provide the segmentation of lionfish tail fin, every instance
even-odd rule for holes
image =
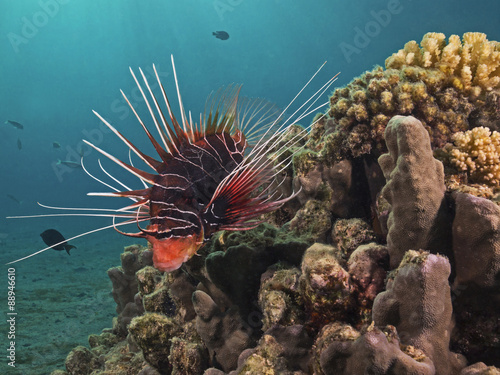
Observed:
[[[260,141],[269,139],[276,131],[279,131],[281,110],[274,104],[262,98],[252,98],[244,97],[239,100],[238,107],[238,116],[237,120],[238,128],[240,128],[245,136],[249,147],[253,147]]]

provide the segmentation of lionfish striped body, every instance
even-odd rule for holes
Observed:
[[[137,236],[145,237],[153,246],[155,267],[167,271],[175,269],[190,258],[213,233],[222,229],[231,229],[238,224],[238,214],[234,220],[229,219],[235,212],[241,202],[237,200],[231,203],[225,195],[215,195],[217,187],[221,185],[222,181],[242,163],[247,143],[241,131],[237,130],[231,134],[222,124],[208,134],[197,133],[191,141],[187,136],[178,145],[178,151],[163,156],[164,160],[156,175],[152,186],[141,193],[148,200],[150,223],[146,230],[142,230]],[[256,209],[252,217],[266,211],[266,204]],[[242,183],[253,183],[242,179]],[[125,191],[124,196],[130,194]]]
[[[145,154],[96,112],[94,112],[154,173],[147,172],[135,167],[132,163],[125,163],[88,141],[83,141],[143,181],[144,189],[133,190],[105,171],[100,162],[101,169],[125,190],[114,187],[91,175],[82,163],[83,168],[88,175],[115,191],[106,193],[90,193],[88,195],[126,197],[134,200],[131,205],[118,210],[86,209],[105,213],[62,214],[80,216],[111,216],[114,224],[73,237],[68,240],[111,227],[128,236],[145,238],[152,244],[154,266],[161,271],[173,271],[192,257],[201,246],[218,230],[247,230],[261,224],[260,215],[276,210],[295,195],[282,198],[278,193],[279,184],[274,180],[290,163],[292,155],[281,156],[286,149],[300,141],[306,135],[306,130],[290,139],[270,157],[269,152],[277,147],[286,129],[286,121],[276,127],[283,114],[277,114],[274,109],[263,101],[251,101],[241,104],[238,100],[240,86],[230,86],[226,89],[218,92],[207,101],[208,107],[198,124],[193,123],[190,112],[188,119],[182,104],[173,57],[172,62],[180,110],[181,122],[177,121],[156,70],[153,66],[168,114],[166,117],[142,70],[140,72],[149,95],[149,99],[132,70],[130,70],[147,106],[161,141],[155,139],[123,92],[122,94],[140,123],[158,155],[159,161]],[[310,110],[319,96],[325,92],[334,80],[335,76],[308,100],[315,99],[304,112],[304,117],[327,103]],[[118,227],[136,222],[139,232],[129,233],[121,231]],[[141,227],[140,222],[150,221],[146,228]],[[44,249],[16,261],[22,260],[46,250]],[[116,218],[126,218],[124,222],[115,222]]]
[[[218,134],[209,135],[204,138],[181,147],[182,158],[172,158],[167,161],[154,179],[155,183],[148,191],[150,223],[147,229],[142,232],[153,246],[154,254],[154,262],[157,268],[168,271],[174,269],[187,260],[196,252],[203,242],[209,239],[212,234],[226,226],[230,227],[231,221],[226,219],[230,213],[231,208],[223,197],[217,198],[213,203],[211,200],[217,188],[224,178],[242,162],[246,145],[243,137],[238,143],[228,134],[223,132]]]

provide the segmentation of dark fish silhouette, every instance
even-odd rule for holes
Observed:
[[[65,250],[70,256],[70,249],[77,247],[67,243],[65,239],[61,233],[54,229],[49,229],[40,234],[40,235],[44,242],[49,246],[55,250],[60,251]]]
[[[24,126],[21,124],[15,121],[8,120],[4,122],[7,124],[10,124],[15,127],[19,129],[24,129]]]
[[[20,139],[18,138],[17,142],[17,146],[20,151],[22,148],[22,144]]]
[[[212,33],[216,38],[223,40],[227,40],[229,38],[229,34],[225,31],[216,31]]]
[[[58,165],[62,164],[67,166],[71,168],[82,168],[82,167],[81,163],[72,161],[71,160],[67,160],[63,161],[59,160],[58,161],[56,165]]]
[[[62,146],[58,143],[60,142],[54,141],[52,145],[53,145],[53,148],[59,148]]]

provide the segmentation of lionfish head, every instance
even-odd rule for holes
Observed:
[[[203,244],[203,238],[194,234],[181,237],[159,238],[153,235],[146,236],[146,238],[152,247],[153,253],[153,259],[154,267],[163,272],[171,272],[181,267],[183,263],[187,262],[198,250]],[[150,225],[147,229],[151,229]]]

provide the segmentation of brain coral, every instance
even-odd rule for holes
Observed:
[[[471,119],[483,122],[485,116],[477,115],[478,110],[487,111],[489,121],[500,121],[498,94],[500,90],[500,43],[487,40],[484,33],[465,33],[462,40],[456,35],[451,35],[447,44],[443,33],[428,33],[423,38],[420,46],[414,41],[407,43],[404,48],[387,59],[385,71],[382,67],[377,67],[355,79],[346,86],[335,90],[330,98],[330,106],[329,115],[332,121],[326,121],[332,128],[325,132],[325,137],[333,138],[333,142],[336,146],[334,158],[354,157],[373,152],[377,156],[386,151],[383,139],[383,132],[390,118],[395,115],[412,115],[421,121],[430,135],[433,148],[443,147],[455,132],[469,130]]]
[[[478,127],[468,131],[455,133],[452,137],[453,144],[449,143],[442,150],[443,159],[444,163],[450,165],[459,171],[466,172],[471,182],[495,186],[500,186],[500,133],[496,131],[491,132],[487,127]]]

